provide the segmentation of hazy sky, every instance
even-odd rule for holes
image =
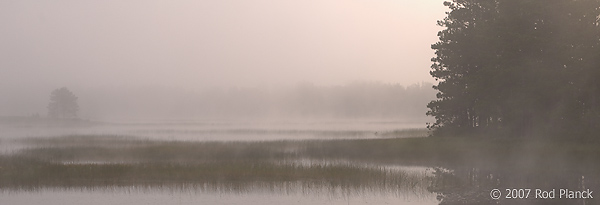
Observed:
[[[324,85],[343,84],[354,81],[375,81],[406,84],[424,81],[433,82],[428,73],[433,52],[429,46],[436,41],[436,34],[440,27],[436,26],[436,20],[443,18],[445,10],[441,0],[336,0],[155,0],[55,0],[51,1],[3,0],[0,5],[0,86],[16,86],[83,87],[137,85],[165,85],[175,87],[234,86],[274,85],[307,82]]]

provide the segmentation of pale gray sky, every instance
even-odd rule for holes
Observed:
[[[428,73],[433,52],[429,46],[437,40],[436,34],[441,28],[434,24],[444,16],[443,0],[215,0],[52,0],[48,1],[30,0],[1,0],[0,6],[0,86],[13,87],[84,87],[142,85],[196,88],[211,86],[244,86],[292,84],[299,82],[310,82],[322,85],[343,84],[354,81],[376,81],[406,85],[423,81],[433,82]]]

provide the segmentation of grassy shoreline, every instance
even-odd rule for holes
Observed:
[[[69,136],[69,137],[45,139],[30,139],[24,143],[38,144],[42,146],[23,149],[10,155],[0,156],[0,187],[79,186],[125,186],[134,184],[189,183],[218,183],[248,184],[255,182],[277,183],[303,181],[337,186],[364,187],[377,187],[392,180],[398,187],[407,179],[397,180],[380,166],[398,165],[454,168],[475,167],[486,168],[507,173],[514,169],[528,167],[533,175],[540,170],[544,170],[543,174],[550,176],[564,172],[578,172],[595,173],[600,167],[596,162],[600,159],[600,141],[583,142],[564,140],[547,141],[535,140],[456,138],[404,138],[325,140],[274,141],[248,142],[196,142],[174,141],[167,142],[131,139],[124,137],[90,136]],[[296,164],[276,163],[297,161],[302,159],[328,161],[345,160],[350,164],[300,166]],[[370,163],[371,169],[356,165]],[[99,162],[77,164],[81,162]]]
[[[456,138],[393,138],[371,139],[315,140],[264,141],[250,142],[203,142],[134,140],[124,137],[90,136],[71,136],[62,138],[38,139],[28,139],[25,143],[42,146],[23,149],[19,151],[15,155],[51,161],[128,161],[151,162],[196,162],[219,161],[264,161],[305,158],[314,159],[340,159],[347,160],[410,164],[426,166],[471,165],[479,165],[493,164],[502,165],[518,163],[552,163],[558,161],[596,162],[600,157],[600,140],[592,140],[583,142],[564,139],[558,139],[547,141],[536,139],[531,140],[523,139]]]
[[[424,190],[429,184],[430,178],[414,176],[401,170],[394,170],[383,167],[364,167],[348,164],[326,165],[315,165],[305,166],[289,163],[247,162],[216,162],[191,164],[171,163],[158,163],[88,164],[62,164],[14,156],[0,156],[0,189],[19,190],[33,190],[43,187],[56,187],[65,188],[88,187],[141,186],[152,187],[175,186],[185,184],[192,186],[205,185],[216,188],[238,189],[242,190],[257,184],[272,185],[287,183],[295,184],[298,188],[307,187],[337,187],[358,190],[363,189],[384,191],[392,187],[404,189],[413,188],[417,183]]]

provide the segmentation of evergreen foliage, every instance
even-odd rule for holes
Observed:
[[[479,132],[512,136],[584,136],[600,130],[600,81],[596,80],[600,77],[600,1],[596,0],[454,0],[443,4],[451,9],[445,18],[437,23],[445,29],[438,33],[439,41],[431,46],[436,52],[430,73],[439,83],[433,87],[438,90],[437,99],[428,104],[429,110],[427,114],[435,117],[436,121],[427,127],[434,130],[434,135],[453,135]]]
[[[53,90],[50,96],[50,102],[47,107],[48,109],[48,116],[52,118],[76,118],[79,107],[77,103],[77,97],[69,90],[65,87]]]

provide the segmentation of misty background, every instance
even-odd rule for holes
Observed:
[[[368,83],[356,82],[341,86],[319,86],[309,83],[299,83],[293,86],[273,87],[254,87],[210,88],[200,91],[194,91],[176,88],[147,86],[141,87],[94,89],[71,89],[79,97],[80,111],[79,116],[86,119],[107,120],[136,120],[183,119],[215,119],[238,118],[311,118],[400,119],[423,122],[427,120],[424,114],[426,110],[425,104],[435,97],[435,91],[431,88],[432,84],[426,83],[415,84],[406,87],[398,84]],[[22,98],[6,100],[3,104],[3,114],[11,116],[45,116],[49,93],[34,90],[21,94]],[[18,92],[13,96],[20,96]]]
[[[0,1],[0,116],[46,115],[49,93],[56,88],[66,87],[79,97],[80,117],[88,119],[169,118],[262,117],[270,116],[309,117],[408,117],[424,116],[426,103],[435,97],[430,84],[433,80],[428,73],[433,52],[429,45],[437,40],[436,20],[443,18],[445,9],[441,1],[375,1],[353,0],[302,1],[280,0],[234,1],[61,1]]]

